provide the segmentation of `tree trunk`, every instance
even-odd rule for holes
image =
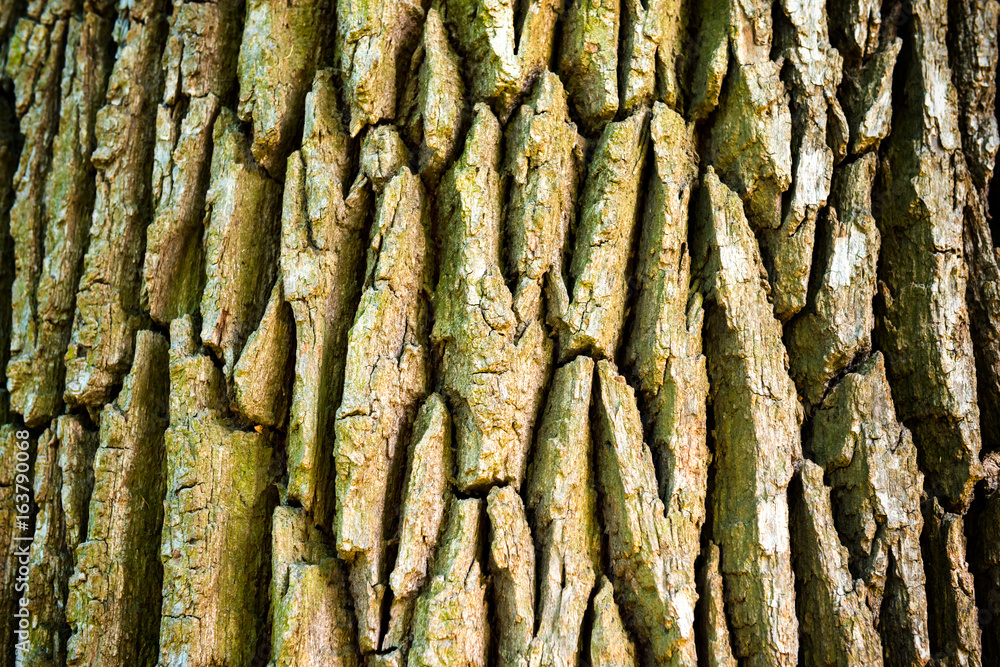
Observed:
[[[6,0],[0,9],[0,359],[7,378],[0,392],[0,665],[532,667],[674,665],[1000,665],[1000,252],[993,240],[999,4],[996,0],[622,0],[468,0],[355,2],[351,0]]]

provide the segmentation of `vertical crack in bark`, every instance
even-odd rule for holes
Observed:
[[[893,80],[895,67],[902,48],[902,39],[895,38],[865,61],[848,61],[845,65],[844,81],[839,92],[850,131],[850,137],[847,151],[851,154],[860,154],[878,147],[881,141],[889,135],[893,109]]]
[[[469,88],[473,102],[485,101],[490,104],[500,121],[505,123],[529,85],[549,64],[553,52],[556,22],[563,9],[563,0],[446,0],[443,4],[443,17],[457,40],[459,49],[469,62]],[[617,44],[616,39],[605,44]]]
[[[486,601],[486,578],[482,570],[478,554],[483,510],[483,500],[453,498],[449,504],[446,528],[435,560],[433,576],[424,588],[417,602],[413,622],[413,641],[408,662],[408,667],[486,667],[490,632]]]
[[[951,666],[966,665],[977,667],[981,664],[981,632],[979,627],[973,580],[966,561],[966,538],[964,534],[964,520],[962,515],[945,512],[936,498],[932,497],[925,508],[925,526],[923,540],[924,554],[928,575],[927,587],[930,633],[936,664]]]
[[[809,455],[824,469],[830,485],[836,528],[850,555],[850,572],[867,586],[867,606],[880,633],[886,665],[924,665],[930,657],[924,568],[919,541],[923,520],[919,512],[923,477],[918,467],[916,451],[909,430],[897,421],[882,354],[876,352],[869,360],[843,378],[827,395],[813,420]]]
[[[440,278],[434,295],[435,317],[432,340],[442,347],[442,387],[452,409],[456,429],[457,485],[462,492],[484,489],[495,483],[521,483],[553,347],[539,320],[521,319],[500,268],[501,226],[500,125],[488,106],[479,104],[461,157],[442,179],[438,204],[443,236]]]
[[[813,256],[817,217],[829,196],[835,153],[827,144],[827,135],[846,137],[848,132],[836,95],[841,79],[843,59],[829,42],[825,4],[795,0],[783,0],[783,8],[791,24],[784,55],[791,65],[789,77],[791,88],[793,175],[790,198],[779,228],[765,230],[761,239],[761,251],[770,276],[775,312],[781,321],[787,321],[805,306]]]
[[[974,193],[970,193],[969,202],[964,211],[963,249],[969,268],[969,277],[966,296],[976,365],[978,406],[980,411],[980,423],[984,446],[994,451],[1000,450],[1000,269],[998,265],[1000,260],[995,249],[987,218],[988,213],[982,199]]]
[[[953,80],[958,93],[959,124],[962,131],[962,146],[974,186],[965,210],[963,249],[969,268],[967,299],[976,363],[978,399],[984,445],[994,450],[1000,449],[1000,272],[987,217],[1000,212],[989,212],[987,198],[1000,139],[995,113],[996,74],[1000,44],[997,33],[1000,5],[993,1],[950,3],[949,33]]]
[[[384,120],[392,120],[396,117],[397,103],[397,89],[405,70],[399,65],[406,62],[419,41],[420,27],[424,20],[424,3],[408,0],[384,0],[376,3],[366,0],[337,0],[336,43],[335,50],[340,69],[345,98],[350,108],[350,135],[355,136],[367,125],[375,125]]]
[[[590,403],[594,361],[581,356],[557,370],[537,438],[535,455],[527,486],[527,495],[530,523],[520,496],[512,486],[492,487],[485,504],[490,522],[490,567],[492,572],[498,658],[501,665],[539,667],[578,663],[585,615],[599,565],[600,546],[596,512],[596,497],[591,464]]]
[[[901,419],[910,425],[932,493],[951,509],[967,508],[974,485],[981,473],[979,461],[980,444],[979,409],[976,403],[976,375],[965,300],[967,272],[962,245],[962,219],[970,184],[961,150],[956,104],[944,40],[946,19],[944,3],[914,2],[914,35],[908,46],[912,61],[907,73],[905,98],[898,101],[897,124],[888,141],[886,199],[878,221],[883,240],[879,276],[884,314],[876,331],[876,345],[885,352],[886,364]]]
[[[460,70],[461,62],[451,45],[439,13],[433,8],[427,12],[421,41],[413,55],[409,75],[409,82],[400,103],[400,118],[404,135],[412,146],[418,146],[419,173],[429,184],[436,184],[440,175],[456,156],[466,111],[465,95],[466,89]]]
[[[72,327],[77,284],[88,239],[94,202],[94,169],[90,162],[95,143],[95,120],[104,98],[112,63],[108,53],[113,21],[95,12],[84,11],[82,16],[68,18],[65,64],[62,69],[58,130],[53,140],[50,168],[44,183],[44,193],[38,205],[43,208],[40,223],[44,229],[44,254],[35,294],[28,300],[18,302],[22,307],[15,317],[18,327],[12,358],[7,370],[13,408],[23,415],[28,426],[40,426],[57,415],[63,404],[64,355]]]
[[[665,507],[668,536],[664,554],[668,586],[677,606],[692,610],[697,599],[694,564],[701,550],[700,534],[705,515],[709,453],[706,440],[706,401],[708,382],[701,338],[703,314],[701,294],[691,291],[690,257],[687,251],[690,194],[697,178],[697,166],[693,143],[693,128],[678,114],[662,104],[655,105],[651,125],[653,148],[653,175],[649,183],[637,265],[638,292],[635,303],[636,315],[625,352],[625,362],[636,382],[658,477],[658,493]],[[685,613],[678,618],[688,661],[695,661],[692,635],[693,615]]]
[[[882,665],[882,646],[874,625],[872,612],[866,604],[866,588],[863,581],[853,579],[848,566],[848,553],[840,541],[834,522],[829,489],[823,482],[823,468],[808,460],[802,465],[792,493],[790,516],[793,526],[791,532],[795,569],[799,587],[796,599],[805,665]]]
[[[870,57],[878,48],[880,32],[882,27],[881,4],[880,0],[847,0],[843,2],[830,3],[831,34],[845,58],[858,59]]]
[[[503,173],[509,180],[509,196],[505,203],[511,274],[509,281],[515,284],[512,306],[519,320],[519,333],[532,321],[544,321],[558,314],[558,304],[568,301],[564,262],[570,232],[575,215],[575,204],[583,163],[583,141],[569,117],[565,89],[556,74],[546,72],[538,79],[531,97],[515,113],[506,131]],[[548,308],[543,308],[543,291],[547,292]]]
[[[829,207],[819,220],[817,259],[814,266],[816,288],[810,299],[809,308],[789,324],[786,337],[790,362],[790,372],[807,407],[813,411],[821,402],[831,381],[844,369],[871,350],[871,333],[875,324],[872,302],[875,294],[877,261],[881,243],[881,237],[871,210],[871,193],[876,174],[877,160],[875,153],[869,153],[850,163],[838,167],[835,173]]]
[[[979,617],[982,633],[982,665],[994,664],[1000,657],[1000,634],[995,630],[1000,622],[1000,493],[998,487],[1000,469],[996,469],[992,481],[992,487],[983,499],[979,512],[975,514],[970,513],[969,520],[973,525],[966,524],[969,535],[967,554],[970,569],[975,576],[975,597],[979,610]]]
[[[593,603],[594,617],[590,649],[592,667],[636,667],[638,663],[636,657],[636,649],[625,628],[617,605],[614,599],[614,589],[608,578],[603,575]]]
[[[27,663],[54,665],[65,664],[67,657],[67,640],[71,630],[65,615],[70,580],[76,563],[78,546],[87,539],[88,511],[94,480],[94,457],[99,441],[98,434],[89,430],[75,417],[66,415],[57,418],[39,439],[34,478],[34,497],[38,510],[31,552],[27,596],[31,627],[28,636],[29,650],[24,657]]]
[[[205,199],[209,184],[214,124],[221,106],[232,97],[240,37],[242,7],[234,0],[223,0],[216,2],[185,1],[175,7],[163,56],[164,88],[162,103],[157,109],[156,136],[152,182],[155,213],[148,230],[140,302],[154,321],[163,325],[180,316],[197,312],[205,280],[202,236]]]
[[[416,597],[429,577],[432,558],[440,538],[447,508],[452,496],[449,480],[453,479],[452,426],[451,418],[443,398],[436,393],[429,396],[417,414],[407,458],[409,466],[399,528],[398,554],[390,580],[393,596],[388,630],[382,648],[398,650],[404,655]]]
[[[251,422],[271,427],[280,427],[284,425],[288,410],[294,325],[291,311],[284,298],[281,281],[275,281],[266,309],[255,332],[250,336],[233,373],[234,396],[233,409]]]
[[[493,487],[487,497],[486,509],[490,524],[490,556],[489,561],[492,578],[494,604],[492,608],[495,620],[495,634],[498,643],[499,663],[502,667],[515,667],[524,661],[533,636],[535,612],[535,551],[522,500],[511,486]]]
[[[350,605],[344,564],[336,558],[335,548],[302,508],[277,507],[274,511],[272,525],[271,619],[272,631],[271,663],[275,667],[290,667],[302,665],[325,665],[329,667],[357,667],[362,664],[356,641],[356,629]]]
[[[622,35],[619,69],[620,93],[619,109],[627,115],[641,106],[653,104],[654,99],[664,101],[669,107],[679,107],[681,100],[680,86],[677,80],[677,71],[683,45],[679,41],[682,32],[684,18],[681,11],[683,0],[625,0],[621,31]]]
[[[300,503],[321,526],[331,527],[333,518],[333,430],[336,408],[341,404],[348,336],[361,291],[368,218],[372,207],[371,187],[367,179],[360,175],[351,185],[355,148],[338,116],[332,70],[322,70],[316,74],[312,91],[306,96],[305,125],[302,149],[290,155],[282,204],[280,266],[284,293],[295,321],[295,358],[288,435],[288,499]]]
[[[202,316],[201,341],[222,360],[227,381],[231,381],[233,372],[247,339],[256,327],[266,308],[268,296],[276,277],[280,227],[281,187],[256,164],[248,142],[241,132],[235,115],[229,109],[222,109],[215,123],[210,187],[206,199],[205,230],[205,265],[207,280],[201,299],[200,311]]]
[[[535,603],[534,636],[528,652],[528,666],[539,667],[579,664],[580,647],[587,639],[583,630],[584,617],[599,568],[600,550],[600,528],[597,522],[596,496],[590,427],[590,412],[594,361],[582,356],[556,370],[536,440],[532,463],[528,476],[526,496],[537,553],[536,571],[532,573],[532,591],[536,580],[538,593]]]
[[[642,109],[625,120],[607,125],[596,147],[582,195],[581,212],[570,269],[572,288],[568,304],[557,303],[559,326],[559,355],[564,361],[579,353],[586,353],[598,358],[614,359],[619,344],[628,298],[628,264],[633,245],[640,187],[648,144],[648,110]]]
[[[171,386],[167,339],[147,330],[137,334],[134,364],[115,403],[105,406],[101,414],[100,443],[93,465],[94,482],[86,539],[77,549],[75,570],[70,580],[66,614],[74,635],[69,639],[67,665],[114,664],[154,664],[159,646],[161,585],[164,570],[159,558],[159,540],[164,521],[164,498],[166,489],[164,432],[168,422],[168,405]]]
[[[238,57],[239,103],[237,112],[241,121],[253,124],[253,139],[251,150],[254,158],[274,179],[281,179],[286,169],[286,160],[301,129],[305,98],[314,76],[331,14],[329,4],[333,0],[300,0],[296,2],[270,2],[266,0],[247,0],[246,17]],[[347,24],[347,13],[340,13],[338,25]]]
[[[794,612],[794,591],[789,540],[787,488],[796,462],[801,458],[799,429],[803,413],[787,371],[787,355],[781,340],[781,329],[766,298],[766,275],[739,197],[720,182],[710,167],[702,183],[703,201],[693,255],[700,264],[706,303],[705,346],[715,419],[716,490],[713,511],[713,538],[721,549],[721,565],[736,656],[754,665],[794,664],[798,654],[798,625]]]
[[[693,122],[705,120],[718,106],[723,85],[728,70],[729,60],[729,27],[727,7],[728,0],[704,0],[696,13],[700,23],[695,34],[697,41],[697,53],[684,53],[691,79],[688,84],[690,100],[687,109],[686,117]],[[684,46],[690,50],[693,45],[689,43]]]
[[[763,0],[730,0],[728,8],[720,9],[728,18],[729,47],[731,52],[730,72],[722,88],[719,105],[708,139],[707,163],[713,166],[724,183],[739,194],[746,206],[747,215],[754,230],[774,230],[781,226],[783,194],[792,182],[791,136],[792,124],[788,95],[779,77],[781,66],[769,58],[772,42],[771,6]]]
[[[737,661],[733,655],[728,624],[726,620],[722,574],[720,567],[720,548],[710,541],[705,550],[705,557],[699,577],[699,590],[702,613],[699,622],[704,643],[699,652],[708,667],[736,667]]]
[[[381,194],[372,233],[366,283],[348,339],[343,398],[336,415],[335,432],[337,549],[341,557],[351,563],[351,585],[359,627],[359,644],[365,654],[378,649],[382,633],[382,602],[389,575],[384,542],[396,516],[406,437],[429,383],[429,351],[427,343],[429,308],[425,295],[429,288],[431,266],[428,206],[421,180],[404,167]]]
[[[209,357],[201,353],[190,316],[175,319],[170,328],[170,425],[166,432],[167,483],[160,557],[163,564],[163,602],[158,666],[181,664],[208,665],[226,662],[249,665],[266,624],[270,568],[270,524],[276,499],[271,472],[272,449],[267,434],[231,428],[224,416],[227,409],[225,378]]]
[[[105,104],[96,116],[96,147],[91,158],[96,171],[96,196],[88,246],[76,299],[76,314],[66,356],[66,402],[95,410],[111,399],[131,365],[136,334],[145,318],[139,300],[142,261],[146,243],[146,228],[152,217],[151,177],[154,152],[156,106],[162,96],[163,79],[161,58],[167,34],[166,0],[125,1],[120,4],[115,34],[120,49],[109,79]]]
[[[567,92],[576,115],[580,118],[583,130],[588,134],[598,133],[617,114],[619,102],[618,79],[618,49],[621,0],[570,0],[563,23],[558,70],[567,88]]]
[[[45,24],[23,17],[17,23],[7,46],[4,74],[11,82],[14,110],[20,129],[21,151],[13,173],[13,197],[9,214],[9,232],[12,240],[15,272],[11,293],[11,327],[8,333],[10,358],[16,360],[7,372],[11,407],[20,412],[34,425],[39,425],[58,411],[61,404],[58,386],[48,390],[56,396],[42,397],[35,401],[33,395],[21,388],[36,383],[30,378],[22,378],[24,371],[16,361],[23,353],[29,359],[36,356],[38,317],[37,291],[43,264],[46,215],[45,184],[51,168],[53,143],[59,129],[61,90],[61,73],[70,30],[70,20],[62,19]],[[39,389],[55,380],[42,370],[47,379],[37,382]]]
[[[612,576],[616,585],[617,601],[621,606],[623,617],[641,641],[644,664],[693,665],[697,663],[693,632],[694,590],[673,591],[671,554],[671,529],[666,520],[664,506],[657,493],[657,485],[651,452],[643,441],[642,425],[633,391],[610,362],[603,360],[597,363],[597,407],[598,421],[596,425],[598,481],[602,499],[602,514],[607,534]]]
[[[1000,39],[997,32],[1000,4],[993,0],[974,0],[970,2],[948,2],[949,15],[948,19],[949,61],[952,65],[952,78],[957,94],[963,152],[977,190],[984,191],[992,178],[997,151],[1000,146],[1000,134],[995,113],[997,64]]]
[[[11,208],[15,199],[14,179],[20,160],[21,138],[13,96],[10,91],[0,87],[0,365],[4,370],[0,384],[0,423],[10,423],[13,419],[10,410],[10,397],[7,386],[6,370],[11,351],[12,325],[12,288],[15,275],[14,243],[11,234]],[[0,53],[6,53],[5,45],[0,43]],[[0,580],[0,591],[4,584]],[[4,74],[0,70],[0,79]]]

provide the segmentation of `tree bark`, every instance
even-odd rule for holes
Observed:
[[[1000,251],[994,222],[1000,3],[995,0],[382,0],[9,0],[0,7],[0,479],[0,666],[299,667],[782,665],[1000,665]]]

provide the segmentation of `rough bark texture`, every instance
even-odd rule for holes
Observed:
[[[441,250],[441,271],[434,298],[435,318],[431,339],[443,348],[442,372],[444,393],[453,406],[456,434],[458,487],[465,492],[492,484],[508,482],[519,485],[522,480],[552,348],[540,320],[514,303],[500,266],[502,194],[499,169],[501,127],[488,106],[479,104],[462,155],[442,179],[438,205],[444,239]]]
[[[877,353],[853,372],[846,375],[827,397],[813,419],[813,436],[807,447],[811,458],[824,469],[831,489],[835,525],[850,557],[851,574],[867,585],[867,604],[882,638],[886,665],[925,664],[930,656],[927,629],[927,605],[924,570],[919,542],[923,522],[920,512],[922,479],[910,431],[897,422],[881,353]]]
[[[706,556],[700,576],[699,589],[701,611],[699,620],[701,629],[701,648],[700,655],[704,656],[704,663],[712,667],[734,667],[738,664],[732,652],[729,629],[726,620],[722,577],[720,570],[720,549],[710,541],[706,549]]]
[[[996,235],[997,86],[1000,4],[996,0],[9,0],[0,3],[0,457],[0,666],[282,667],[753,665],[994,665],[1000,658],[1000,261]]]
[[[94,482],[86,539],[76,550],[75,573],[70,581],[66,615],[74,634],[69,638],[67,665],[114,664],[152,664],[156,657],[159,634],[159,604],[163,569],[158,557],[158,538],[164,522],[165,466],[164,432],[167,423],[170,376],[167,339],[148,330],[137,335],[134,364],[116,401],[104,408],[101,417],[100,444],[93,465]]]
[[[270,665],[274,667],[302,667],[325,664],[331,667],[358,667],[361,663],[356,637],[354,620],[350,610],[349,595],[344,564],[337,559],[334,545],[311,522],[310,518],[301,508],[276,507],[272,522],[271,625],[272,644]]]
[[[779,227],[763,233],[761,246],[773,290],[774,313],[784,322],[806,305],[818,212],[826,204],[829,193],[836,148],[828,145],[828,135],[843,136],[847,134],[846,119],[834,93],[841,80],[843,57],[830,45],[824,4],[800,0],[783,0],[782,5],[791,27],[776,27],[775,41],[783,47],[783,56],[791,66],[787,83],[791,83],[792,141],[791,148],[793,159],[791,195]]]
[[[371,2],[367,0],[337,0],[336,49],[345,89],[344,95],[350,107],[350,135],[355,136],[364,126],[395,118],[398,82],[405,70],[402,65],[418,37],[423,15],[421,4],[405,0],[390,0],[386,2]],[[311,47],[315,54],[315,44],[304,44],[293,34],[289,45]],[[314,20],[303,22],[303,26],[315,32],[318,26]]]
[[[89,504],[94,483],[94,456],[99,441],[96,433],[88,430],[74,417],[66,415],[58,418],[40,438],[34,472],[35,502],[39,510],[36,516],[35,539],[31,546],[32,570],[29,581],[29,608],[33,613],[30,638],[31,648],[26,663],[42,665],[65,664],[70,631],[66,606],[71,578],[77,559],[77,547],[87,539]]]
[[[256,330],[249,338],[233,374],[234,396],[233,410],[253,423],[274,427],[282,426],[285,420],[289,401],[288,389],[291,371],[293,324],[291,310],[284,299],[281,282],[276,282],[262,318]]]
[[[675,592],[667,577],[675,571],[669,560],[669,530],[664,514],[664,506],[657,494],[655,473],[649,448],[643,442],[642,425],[633,390],[608,361],[600,361],[597,369],[598,453],[598,482],[602,498],[602,513],[607,533],[611,570],[617,584],[618,599],[625,619],[641,639],[645,650],[644,662],[648,664],[696,664],[693,629],[694,602],[690,591]]]
[[[865,586],[861,580],[853,581],[848,565],[848,551],[841,544],[834,522],[829,490],[823,482],[823,468],[807,460],[801,468],[792,497],[791,517],[794,527],[792,538],[796,575],[799,585],[796,602],[798,615],[802,620],[802,647],[805,665],[882,665],[882,648],[873,620],[873,614],[866,604]]]
[[[754,230],[774,230],[780,228],[782,194],[788,189],[793,177],[791,151],[792,121],[788,96],[779,75],[780,65],[769,58],[773,34],[770,5],[762,0],[727,0],[720,9],[729,36],[731,59],[728,76],[722,85],[718,110],[710,131],[708,163],[714,166],[721,180],[740,195],[747,207],[747,215]],[[785,309],[778,308],[778,315],[784,314]],[[809,29],[804,19],[801,28]]]
[[[647,417],[649,440],[658,482],[658,494],[664,504],[667,536],[664,552],[666,584],[678,610],[679,631],[684,638],[684,661],[692,665],[695,659],[691,644],[693,610],[697,598],[694,564],[701,551],[701,529],[704,522],[710,454],[707,445],[706,399],[708,383],[701,339],[703,315],[701,294],[691,294],[690,258],[687,249],[689,198],[697,176],[691,129],[677,113],[658,103],[651,122],[654,163],[646,204],[637,264],[638,284],[635,318],[626,350],[626,361],[637,380],[638,397]]]
[[[96,194],[88,248],[76,296],[76,311],[66,355],[66,401],[95,411],[111,399],[132,364],[136,333],[146,318],[139,301],[146,228],[152,217],[152,170],[155,141],[155,118],[157,103],[161,99],[164,77],[160,63],[167,32],[166,0],[119,3],[116,32],[119,50],[107,86],[106,102],[97,115],[95,132],[97,144],[91,158],[96,171]]]
[[[622,621],[619,610],[615,602],[613,586],[606,577],[602,577],[600,586],[593,602],[593,624],[590,649],[591,663],[592,667],[633,667],[637,665],[635,648]]]
[[[410,78],[401,105],[400,115],[405,135],[419,155],[419,173],[433,184],[455,156],[455,151],[459,145],[463,123],[463,115],[466,110],[465,84],[460,73],[460,60],[449,42],[444,25],[438,12],[432,8],[427,14],[421,41],[414,53],[409,74]]]
[[[515,490],[509,486],[493,488],[488,495],[486,508],[490,524],[490,569],[492,574],[495,622],[495,633],[498,639],[499,663],[505,667],[512,667],[522,662],[530,644],[533,632],[535,592],[534,587],[535,561],[531,532],[526,519],[523,502]]]
[[[10,344],[12,329],[11,289],[15,273],[13,240],[10,235],[10,210],[14,196],[13,178],[19,162],[20,138],[12,96],[5,91],[0,96],[0,360],[6,368],[10,355]],[[10,411],[10,398],[5,380],[0,385],[0,415],[5,423],[11,420]]]
[[[451,497],[449,482],[453,479],[452,422],[443,398],[438,394],[431,394],[417,414],[408,454],[409,468],[400,522],[398,556],[390,578],[393,596],[389,626],[383,648],[397,649],[404,646],[417,594],[429,577],[432,558],[444,525],[445,513]]]
[[[963,213],[970,186],[961,144],[955,89],[952,84],[945,39],[946,5],[934,2],[914,2],[913,38],[906,46],[909,66],[897,74],[907,85],[895,116],[898,122],[888,140],[885,200],[879,220],[883,248],[879,270],[883,316],[876,332],[877,344],[886,354],[886,365],[902,420],[909,423],[933,494],[949,507],[965,510],[971,499],[972,489],[980,474],[979,455],[980,449],[979,408],[976,402],[976,375],[965,295],[967,273],[962,244]]]
[[[538,581],[538,594],[535,604],[534,636],[528,653],[528,664],[534,666],[577,664],[585,638],[583,625],[586,610],[600,565],[600,543],[592,446],[589,424],[594,363],[588,357],[579,357],[555,371],[547,403],[536,439],[535,450],[527,484],[526,500],[537,550],[536,568],[532,582]]]
[[[335,111],[336,101],[331,70],[318,72],[306,101],[305,124],[302,149],[290,155],[283,198],[280,267],[284,291],[295,321],[295,360],[288,434],[288,495],[329,527],[334,503],[331,487],[333,439],[331,428],[343,390],[346,341],[354,310],[361,289],[366,216],[372,203],[369,182],[361,176],[352,182],[353,147]]]
[[[98,111],[103,104],[111,63],[108,53],[113,22],[97,13],[87,11],[81,19],[69,19],[65,59],[61,76],[58,129],[52,144],[51,161],[38,202],[45,253],[34,292],[18,300],[15,317],[17,333],[11,341],[11,359],[7,367],[12,407],[23,415],[27,426],[41,426],[58,415],[62,407],[63,382],[65,371],[63,358],[72,326],[76,291],[88,238],[94,201],[94,170],[90,157],[96,145],[95,124]]]
[[[336,414],[334,454],[336,469],[336,528],[338,552],[351,563],[351,584],[358,620],[361,650],[368,652],[378,649],[381,633],[381,607],[390,571],[384,542],[398,511],[400,479],[406,446],[406,437],[428,383],[428,306],[426,295],[429,285],[427,204],[422,183],[405,167],[388,185],[381,196],[372,231],[366,283],[348,339],[343,398]]]
[[[148,229],[140,302],[158,324],[167,325],[176,317],[197,312],[205,275],[199,268],[205,259],[202,241],[203,215],[212,157],[214,124],[222,103],[230,98],[234,87],[242,6],[234,0],[221,0],[216,2],[185,2],[175,7],[163,56],[164,82],[163,98],[156,115],[156,142],[152,181],[155,215]]]
[[[721,569],[727,592],[727,613],[733,632],[734,653],[749,664],[771,665],[794,664],[798,653],[798,624],[793,612],[795,596],[791,566],[787,488],[796,462],[801,458],[800,430],[802,410],[787,371],[787,356],[780,336],[782,331],[767,299],[767,279],[754,238],[738,195],[724,185],[710,168],[704,179],[699,233],[695,242],[695,256],[701,259],[706,299],[705,344],[715,421],[715,497],[713,507],[713,537],[721,551]]]
[[[581,214],[576,230],[576,240],[570,267],[572,290],[565,305],[559,303],[560,355],[564,360],[578,353],[587,353],[597,358],[614,358],[619,344],[628,298],[628,266],[635,233],[639,190],[648,144],[648,111],[643,109],[622,121],[608,124],[598,141],[581,198]]]
[[[205,206],[205,270],[208,277],[201,298],[200,311],[202,319],[200,339],[223,363],[228,382],[246,342],[264,312],[276,274],[280,223],[281,187],[258,166],[251,152],[249,142],[240,130],[236,115],[224,108],[217,119],[214,128],[211,180]]]
[[[488,101],[499,118],[505,122],[530,81],[546,68],[551,59],[555,35],[554,30],[558,13],[563,9],[560,0],[529,0],[525,5],[519,6],[509,0],[445,0],[444,5],[445,17],[462,55],[467,58],[470,68],[470,92],[474,101]]]
[[[8,346],[4,358],[17,358],[24,348],[30,358],[36,341],[27,334],[37,326],[35,304],[44,250],[45,185],[52,163],[53,141],[58,130],[61,72],[69,27],[68,21],[63,18],[42,23],[35,17],[24,17],[18,21],[7,45],[4,74],[9,81],[14,110],[20,126],[14,130],[20,136],[8,141],[7,161],[18,161],[16,168],[6,167],[14,200],[4,202],[9,216],[9,232],[13,250],[15,274],[9,304],[12,313],[6,321]],[[32,392],[27,392],[23,399],[10,396],[9,401],[26,420],[45,419],[45,414],[32,414],[58,411],[61,396],[46,397],[44,392],[35,400],[30,400]],[[16,395],[20,392],[16,361],[8,370],[7,392]],[[44,378],[36,382],[41,390],[52,379]],[[51,387],[47,393],[58,392],[58,387]],[[20,160],[16,150],[16,144],[20,144]],[[46,408],[46,402],[55,404]]]
[[[251,150],[255,160],[274,178],[282,178],[290,146],[301,127],[304,102],[319,59],[319,47],[325,39],[331,13],[330,0],[283,0],[279,2],[260,0],[247,0],[243,36],[240,44],[237,76],[239,81],[240,97],[237,113],[242,121],[252,123],[253,129]],[[350,25],[349,13],[342,10],[338,25]]]
[[[267,434],[232,427],[225,416],[227,405],[224,376],[212,359],[201,352],[190,316],[171,323],[170,376],[170,425],[166,432],[166,491],[160,557],[163,567],[162,614],[158,665],[166,667],[177,663],[204,666],[222,663],[248,664],[258,650],[267,613],[270,547],[267,541],[274,499],[271,468],[272,450]]]
[[[975,602],[974,582],[966,561],[966,542],[962,516],[945,512],[934,497],[925,510],[925,531],[923,537],[925,560],[929,570],[927,586],[930,637],[936,644],[935,659],[941,665],[981,665],[981,633]]]
[[[509,279],[516,281],[512,305],[520,321],[518,329],[523,330],[530,321],[558,315],[557,306],[568,298],[565,277],[564,257],[575,215],[575,205],[582,163],[583,143],[570,119],[565,90],[559,77],[549,72],[540,77],[531,96],[513,117],[506,130],[503,172],[509,180],[509,193],[506,205],[506,218],[510,242]],[[543,307],[543,294],[549,299],[547,310]]]
[[[482,556],[479,552],[484,509],[482,500],[453,498],[449,504],[447,525],[436,557],[432,576],[425,586],[416,604],[412,632],[412,645],[407,663],[408,667],[486,667],[490,629],[487,615],[486,580],[480,564]]]
[[[791,374],[807,407],[813,409],[822,401],[832,379],[851,363],[867,354],[871,347],[871,332],[874,326],[873,299],[876,287],[876,266],[881,238],[871,211],[871,191],[878,162],[874,154],[870,153],[836,170],[829,206],[819,222],[816,271],[817,283],[807,310],[789,324],[787,339]]]

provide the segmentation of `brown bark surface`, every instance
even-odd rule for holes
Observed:
[[[0,513],[0,666],[137,665],[141,667],[553,667],[689,665],[1000,666],[1000,249],[995,238],[999,2],[991,0],[10,0],[0,3]]]

